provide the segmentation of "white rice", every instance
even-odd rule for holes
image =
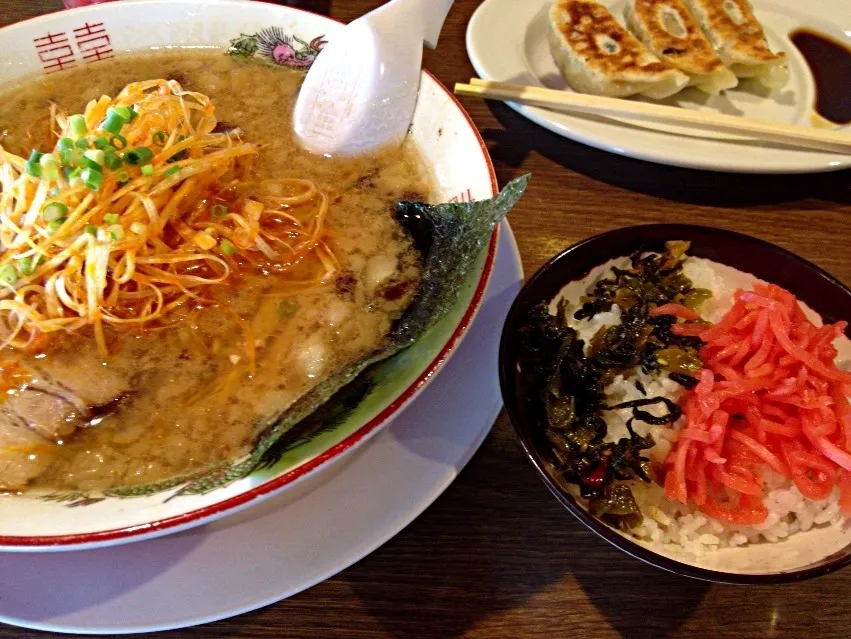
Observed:
[[[804,498],[791,480],[767,470],[764,475],[767,489],[764,503],[769,513],[765,522],[755,526],[738,526],[715,520],[702,513],[691,503],[685,505],[667,500],[662,486],[636,481],[632,483],[633,494],[644,516],[643,524],[629,532],[639,539],[668,550],[681,550],[697,559],[714,550],[739,547],[759,542],[776,542],[816,527],[835,526],[842,522],[836,490],[827,500],[811,501]],[[736,289],[751,290],[760,280],[749,274],[702,258],[688,257],[684,265],[684,272],[696,288],[709,289],[714,296],[702,305],[700,311],[703,318],[715,323],[732,307]],[[620,324],[620,308],[582,320],[572,319],[579,297],[590,291],[598,280],[611,274],[611,267],[627,268],[628,258],[618,258],[598,267],[582,280],[568,284],[550,304],[550,311],[555,313],[558,303],[564,298],[570,303],[569,324],[587,344],[601,327]],[[664,396],[676,402],[686,392],[683,387],[669,379],[665,373],[649,375],[637,370],[626,377],[619,375],[606,389],[607,403],[618,403],[646,397],[636,387],[636,381],[640,381],[649,397]],[[663,462],[677,438],[684,418],[672,425],[655,426],[636,420],[632,426],[639,435],[652,437],[656,445],[645,453],[655,462]],[[604,413],[608,429],[607,442],[629,436],[625,424],[632,415],[630,408]],[[848,355],[851,350],[851,342],[843,337],[836,344],[840,351],[839,367],[850,369]],[[821,325],[821,318],[802,303],[803,310],[815,324]]]

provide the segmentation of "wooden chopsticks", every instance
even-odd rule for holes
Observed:
[[[469,84],[455,84],[455,94],[545,107],[561,111],[646,120],[688,126],[699,130],[739,134],[757,140],[776,142],[801,148],[842,153],[851,153],[851,133],[839,131],[779,123],[712,112],[707,112],[624,99],[613,98],[528,86],[489,81],[473,78]]]

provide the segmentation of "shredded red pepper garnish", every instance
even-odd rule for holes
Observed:
[[[694,503],[704,513],[719,520],[740,525],[756,525],[767,519],[763,474],[767,468],[791,479],[805,497],[812,500],[826,499],[838,485],[842,514],[851,517],[851,373],[836,367],[837,351],[832,342],[845,333],[847,322],[817,327],[806,317],[794,295],[778,286],[760,284],[751,292],[737,291],[733,308],[715,325],[680,323],[672,327],[676,334],[698,336],[706,343],[700,354],[704,364],[697,387],[684,398],[683,411],[686,423],[665,462],[665,492],[668,499]]]
[[[675,303],[667,303],[652,309],[649,313],[651,316],[668,315],[672,315],[679,318],[687,320],[699,320],[700,316],[698,312],[683,305]]]

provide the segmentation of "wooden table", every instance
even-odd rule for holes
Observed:
[[[178,639],[197,637],[431,637],[438,638],[613,637],[849,637],[851,617],[843,597],[851,591],[851,569],[807,583],[775,587],[737,587],[712,585],[667,574],[634,560],[589,533],[553,499],[526,460],[503,414],[483,446],[454,484],[419,519],[383,547],[348,570],[306,592],[256,612],[209,625],[158,635]],[[731,228],[773,241],[824,267],[846,283],[851,283],[851,196],[849,172],[804,177],[759,177],[716,174],[665,167],[623,158],[568,141],[530,123],[504,106],[470,99],[463,101],[487,141],[501,183],[528,171],[535,176],[525,197],[510,218],[529,275],[546,259],[577,240],[614,227],[646,222],[692,222]],[[447,85],[474,75],[464,47],[465,28],[478,0],[458,0],[451,12],[437,51],[426,54],[426,65]],[[380,0],[289,0],[293,4],[347,21],[380,4]],[[0,0],[0,25],[61,8],[61,0]],[[42,633],[0,626],[0,638],[40,637]]]

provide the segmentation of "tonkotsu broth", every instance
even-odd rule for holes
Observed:
[[[392,323],[411,300],[420,276],[419,256],[392,214],[392,204],[399,199],[431,199],[430,179],[414,144],[355,159],[321,159],[301,151],[293,140],[290,121],[294,98],[303,77],[302,73],[250,62],[236,61],[220,53],[179,52],[130,56],[29,80],[0,94],[0,144],[9,151],[26,156],[31,148],[51,148],[46,115],[52,101],[71,113],[80,111],[90,99],[118,93],[129,82],[155,78],[176,79],[185,87],[211,97],[219,120],[242,128],[242,139],[264,145],[253,167],[260,177],[308,178],[329,195],[328,240],[342,266],[337,280],[285,299],[275,295],[276,274],[242,275],[215,293],[219,307],[197,313],[173,327],[155,331],[109,332],[111,356],[103,362],[90,334],[62,336],[45,349],[27,355],[23,366],[50,366],[51,372],[117,397],[109,413],[78,429],[58,445],[45,440],[8,459],[17,442],[0,434],[0,486],[9,489],[37,488],[90,490],[151,483],[237,458],[249,451],[257,434],[299,396],[334,369],[361,358],[382,344]],[[251,375],[245,344],[248,334],[256,346],[256,373]],[[1,391],[21,387],[5,364]]]

